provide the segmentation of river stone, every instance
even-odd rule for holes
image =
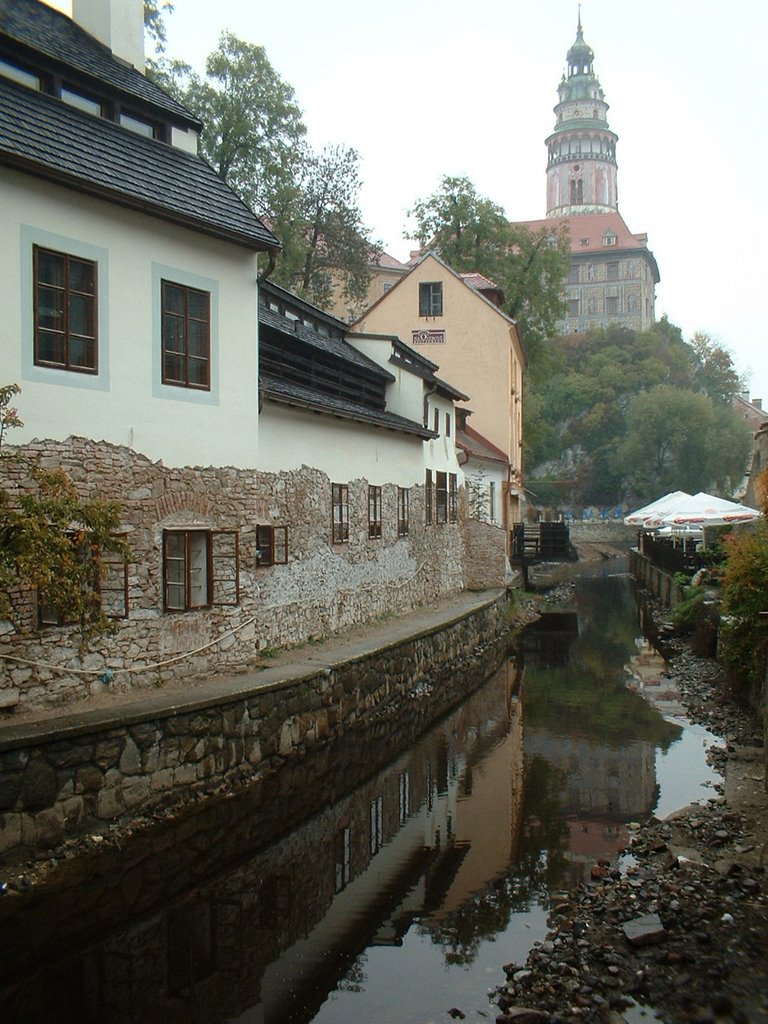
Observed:
[[[634,946],[640,946],[658,944],[666,939],[666,931],[657,913],[651,913],[627,922],[622,927],[627,940]]]
[[[43,761],[35,760],[28,765],[23,777],[21,796],[24,810],[38,810],[52,806],[56,798],[58,790],[58,782],[56,772],[50,765]]]
[[[546,1024],[551,1020],[550,1013],[526,1007],[515,1006],[507,1008],[504,1013],[496,1017],[496,1024]]]

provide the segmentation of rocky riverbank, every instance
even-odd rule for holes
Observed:
[[[689,719],[724,738],[724,743],[711,749],[708,755],[725,780],[711,799],[683,809],[666,820],[632,824],[630,843],[618,862],[595,864],[590,884],[553,902],[546,941],[534,946],[525,963],[505,965],[507,982],[497,990],[498,1024],[637,1024],[653,1020],[676,1024],[756,1024],[768,1021],[768,798],[766,794],[762,727],[748,710],[728,700],[720,668],[713,660],[696,658],[680,640],[670,645],[667,673],[679,686]]]

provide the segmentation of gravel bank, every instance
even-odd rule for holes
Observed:
[[[534,947],[525,963],[505,965],[507,982],[497,990],[498,1024],[559,1024],[578,1021],[587,1024],[636,1024],[655,1020],[678,1024],[764,1024],[768,1019],[768,799],[766,795],[762,727],[750,712],[726,699],[722,673],[714,661],[695,657],[680,640],[671,642],[666,673],[679,685],[689,720],[703,725],[726,741],[723,747],[713,747],[708,755],[726,780],[714,797],[679,811],[665,820],[633,824],[630,843],[617,863],[596,863],[590,884],[554,902],[546,941]]]

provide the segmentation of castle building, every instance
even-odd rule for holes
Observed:
[[[571,265],[566,287],[567,314],[560,326],[563,333],[578,333],[615,323],[636,330],[647,330],[655,321],[655,286],[660,278],[655,258],[647,246],[647,235],[632,233],[619,213],[616,150],[618,137],[609,127],[604,93],[594,69],[594,52],[584,39],[580,16],[575,41],[567,53],[567,69],[558,88],[555,128],[546,141],[548,151],[546,220],[526,222],[530,230],[540,230],[555,221],[566,221],[571,238]]]

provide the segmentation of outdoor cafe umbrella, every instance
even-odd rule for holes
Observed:
[[[666,514],[659,517],[653,516],[648,525],[688,526],[693,525],[703,528],[754,521],[763,514],[758,510],[702,492],[700,492],[682,500]]]
[[[628,525],[645,526],[650,518],[656,519],[674,510],[682,500],[691,497],[686,491],[676,490],[661,497],[624,517],[624,523]]]

